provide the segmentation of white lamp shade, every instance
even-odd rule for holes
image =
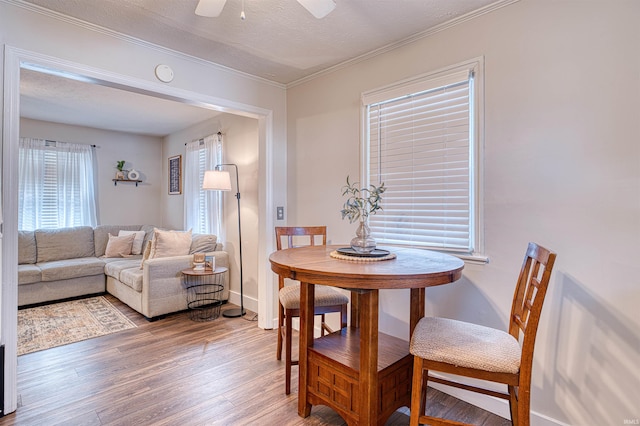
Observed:
[[[227,171],[222,171],[213,170],[209,171],[205,171],[203,182],[202,189],[209,190],[231,191],[231,184],[230,173]]]

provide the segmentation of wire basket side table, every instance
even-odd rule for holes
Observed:
[[[222,303],[221,297],[224,289],[224,274],[228,269],[225,267],[216,267],[215,270],[207,270],[197,271],[192,268],[182,270],[183,280],[186,291],[187,303],[190,319],[196,321],[210,321],[219,317]]]

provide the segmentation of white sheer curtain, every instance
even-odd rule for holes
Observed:
[[[186,156],[184,171],[184,223],[185,229],[191,229],[195,233],[204,233],[215,234],[220,238],[222,214],[222,197],[219,191],[202,190],[202,184],[205,171],[214,169],[216,165],[222,163],[222,137],[219,133],[186,144]]]
[[[40,139],[21,138],[19,150],[19,210],[18,227],[22,230],[31,230],[41,228],[56,228],[85,225],[97,226],[96,189],[95,175],[96,163],[94,149],[91,145],[49,141]]]

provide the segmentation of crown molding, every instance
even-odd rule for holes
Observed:
[[[476,10],[460,16],[396,42],[387,45],[330,67],[287,84],[286,87],[288,89],[315,79],[346,68],[355,64],[365,61],[428,37],[445,30],[515,3],[521,0],[499,0],[493,3]]]
[[[387,45],[330,67],[289,83],[283,84],[228,67],[172,49],[149,42],[94,24],[75,18],[20,0],[0,0],[0,2],[16,6],[43,15],[92,31],[123,40],[130,43],[165,54],[205,66],[213,67],[221,71],[233,74],[282,89],[288,89],[343,69],[358,63],[365,61],[428,37],[445,30],[515,3],[521,0],[500,0],[478,9],[396,42]]]

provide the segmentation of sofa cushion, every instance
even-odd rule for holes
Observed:
[[[41,281],[42,274],[41,273],[41,269],[37,266],[33,264],[23,264],[18,266],[18,285],[25,284],[36,283]]]
[[[132,248],[135,237],[135,234],[131,234],[122,236],[116,236],[109,234],[109,239],[105,251],[105,257],[109,258],[126,257],[131,255]]]
[[[106,246],[108,242],[108,234],[118,235],[120,230],[137,231],[141,229],[141,225],[99,225],[93,230],[94,234],[94,242],[95,246],[94,248],[96,257],[102,257],[105,253]]]
[[[134,239],[131,250],[131,254],[137,255],[142,254],[142,251],[145,234],[145,231],[136,231],[120,230],[117,236],[124,236],[134,234]]]
[[[33,264],[37,262],[37,255],[35,235],[34,231],[18,231],[18,264]]]
[[[105,264],[104,271],[105,274],[119,280],[120,278],[120,274],[123,270],[133,268],[139,268],[140,262],[140,258],[130,259],[125,260],[121,259],[111,259]]]
[[[35,236],[37,247],[37,263],[68,259],[72,259],[90,257],[94,257],[94,235],[93,228],[86,226],[80,226],[78,227],[51,229],[39,229],[35,231]]]
[[[120,282],[130,287],[134,290],[138,292],[142,292],[143,278],[143,271],[137,267],[125,269],[120,272]]]
[[[42,271],[42,281],[53,281],[95,275],[104,274],[105,263],[100,259],[93,257],[85,257],[81,258],[61,260],[39,263],[37,265]]]
[[[154,239],[153,237],[149,258],[156,258],[185,255],[189,254],[192,240],[192,234],[191,230],[185,232],[181,231],[167,231],[156,229]]]
[[[105,264],[106,265],[113,262],[118,262],[123,261],[126,259],[128,261],[133,260],[136,264],[136,266],[139,266],[142,256],[140,255],[131,255],[124,258],[110,258],[102,257],[100,258]]]
[[[200,253],[205,253],[215,251],[216,249],[217,236],[210,234],[193,234],[189,254]]]

